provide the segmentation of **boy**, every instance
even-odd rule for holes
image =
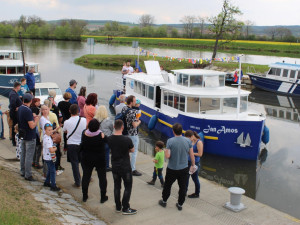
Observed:
[[[161,141],[157,141],[155,145],[155,153],[156,151],[155,157],[153,160],[153,161],[155,164],[153,175],[153,179],[151,181],[147,182],[150,185],[154,185],[158,175],[159,178],[161,183],[161,187],[165,186],[164,185],[164,181],[162,173],[164,161],[164,149],[163,151],[164,143]]]
[[[56,179],[56,173],[55,164],[53,161],[51,156],[57,149],[54,145],[53,147],[53,142],[51,136],[53,129],[52,125],[50,123],[46,123],[44,127],[45,133],[44,137],[43,138],[43,158],[48,168],[45,183],[44,181],[44,186],[49,187],[51,191],[60,191],[60,187],[59,189],[56,185],[55,177]]]
[[[28,91],[29,91],[28,85],[25,83],[27,82],[26,78],[23,77],[21,80],[21,88],[19,92],[18,93],[19,96],[22,97],[23,97],[24,94]]]

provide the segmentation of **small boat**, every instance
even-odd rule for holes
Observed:
[[[45,99],[46,100],[49,96],[49,92],[50,90],[54,90],[56,93],[55,102],[58,103],[63,100],[63,97],[61,89],[59,87],[56,83],[52,82],[45,82],[43,83],[36,83],[35,92],[35,97],[40,99],[41,100],[41,104],[43,104]]]
[[[145,61],[147,73],[136,73],[126,76],[126,96],[133,95],[141,101],[141,105],[142,115],[140,119],[147,124],[149,129],[156,129],[168,137],[173,137],[172,125],[176,123],[182,124],[184,132],[189,129],[203,134],[204,138],[204,152],[230,157],[241,158],[251,160],[257,160],[259,153],[264,128],[265,116],[248,109],[248,95],[251,93],[247,91],[225,86],[225,77],[226,73],[212,70],[194,69],[189,69],[173,70],[173,73],[161,72],[158,61]],[[110,104],[119,104],[118,98],[123,92],[123,86],[113,90],[113,94],[110,100]],[[247,134],[245,140],[243,134]]]
[[[277,62],[269,66],[270,68],[268,72],[264,75],[257,74],[253,73],[247,73],[251,79],[252,85],[260,89],[281,94],[295,96],[300,96],[300,64],[293,64],[281,63]]]
[[[24,69],[22,57],[22,51],[12,50],[0,50],[0,94],[7,97],[8,96],[10,91],[13,87],[13,84],[17,81],[21,82],[20,81],[23,76],[24,78]],[[38,71],[38,63],[26,62],[25,65],[25,72],[26,70],[27,72],[30,67],[35,67],[35,72],[34,74],[36,83],[41,82],[41,76],[39,72]]]

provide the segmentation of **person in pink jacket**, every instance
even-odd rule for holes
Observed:
[[[80,111],[79,116],[81,117],[85,117],[84,113],[84,109],[83,109],[85,104],[86,98],[86,87],[84,86],[83,85],[80,89],[80,91],[77,99],[78,105],[80,109]]]
[[[86,125],[88,126],[90,119],[91,121],[94,117],[96,112],[96,106],[98,102],[97,95],[96,93],[90,93],[87,97],[83,110],[84,110],[84,114],[86,118]]]

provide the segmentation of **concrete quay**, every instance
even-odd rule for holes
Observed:
[[[155,186],[150,186],[146,182],[151,180],[153,167],[152,157],[143,153],[139,152],[137,159],[137,169],[144,175],[133,178],[133,188],[130,203],[132,208],[137,209],[138,213],[135,215],[128,216],[115,212],[115,207],[113,193],[113,180],[111,171],[107,173],[108,186],[107,193],[109,200],[103,204],[100,204],[100,193],[96,171],[94,171],[92,176],[93,180],[90,184],[89,191],[89,198],[86,203],[81,202],[82,197],[81,190],[71,186],[74,182],[70,163],[67,162],[65,154],[62,158],[62,165],[65,169],[64,173],[57,177],[57,185],[62,188],[63,192],[69,194],[88,211],[93,215],[108,224],[133,224],[146,224],[144,225],[159,224],[175,225],[184,224],[184,225],[205,224],[214,225],[221,224],[266,225],[273,225],[300,224],[300,220],[286,214],[259,202],[245,196],[242,197],[242,202],[248,208],[238,213],[232,212],[223,207],[225,203],[229,201],[230,197],[228,189],[200,177],[201,191],[199,199],[189,199],[187,198],[182,211],[178,211],[176,207],[178,188],[177,183],[174,183],[167,207],[163,208],[157,204],[161,197],[162,189],[158,181]],[[12,163],[11,159],[15,159],[15,149],[8,140],[8,127],[5,124],[5,136],[7,139],[0,141],[0,153],[1,163]],[[0,96],[0,101],[2,104],[2,112],[7,108],[8,102],[6,98]],[[192,180],[190,183],[189,195],[194,188]]]

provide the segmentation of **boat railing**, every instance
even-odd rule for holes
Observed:
[[[256,74],[256,71],[254,67],[252,66],[248,66],[247,69],[247,73],[252,73]]]
[[[121,77],[116,77],[115,80],[115,86],[117,90],[123,90],[124,89],[123,78]]]

